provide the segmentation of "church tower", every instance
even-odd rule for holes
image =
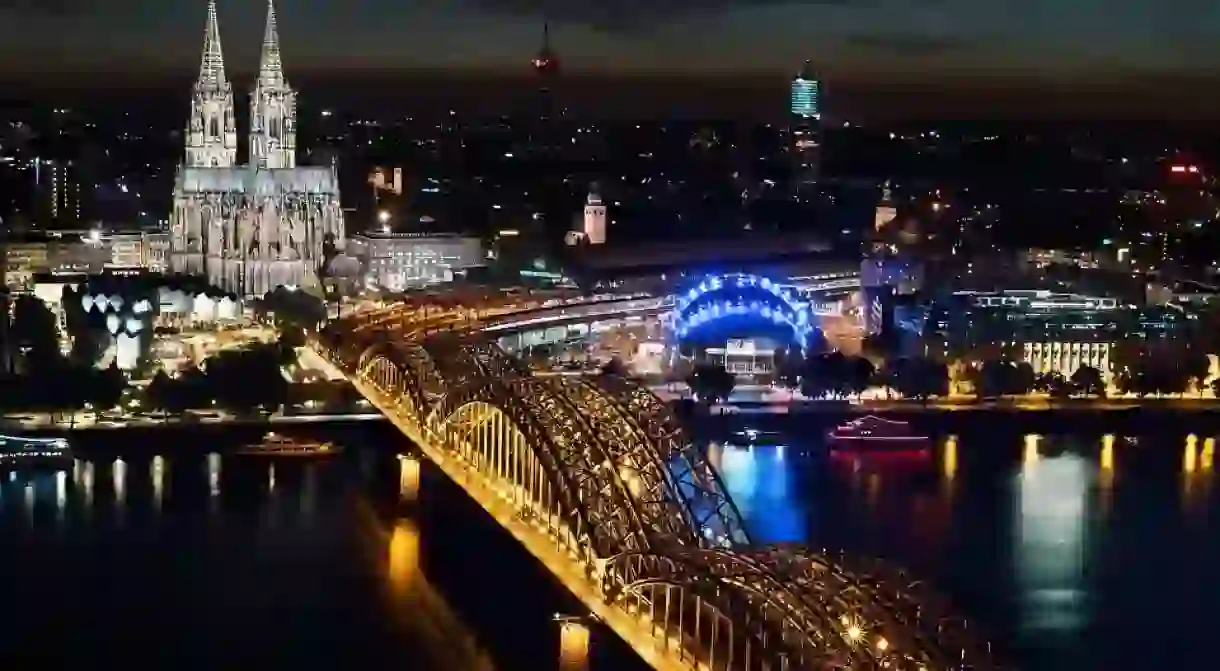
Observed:
[[[589,244],[600,245],[606,243],[606,227],[607,209],[595,187],[589,192],[584,210],[583,223],[583,233]]]
[[[235,122],[232,88],[225,75],[223,52],[221,46],[215,0],[209,0],[204,46],[199,76],[192,89],[191,115],[186,132],[186,148],[185,165],[192,167],[233,167],[236,163],[237,137]]]
[[[296,167],[295,157],[296,145],[296,95],[284,77],[273,0],[268,0],[267,16],[261,53],[258,79],[251,95],[250,164],[255,167],[276,169]]]

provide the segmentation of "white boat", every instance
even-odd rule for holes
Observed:
[[[0,467],[43,466],[60,466],[69,465],[74,461],[69,442],[66,438],[58,438],[11,436],[0,434]]]

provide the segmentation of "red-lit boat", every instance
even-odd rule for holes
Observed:
[[[872,415],[868,415],[848,422],[827,433],[828,444],[831,450],[837,452],[882,453],[927,453],[931,446],[931,438],[912,430],[908,422],[886,419]]]

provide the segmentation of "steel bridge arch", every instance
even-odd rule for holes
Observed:
[[[430,434],[444,441],[462,408],[476,402],[495,407],[516,423],[517,430],[532,441],[526,443],[555,475],[565,519],[576,524],[574,535],[587,538],[594,557],[604,558],[629,549],[646,549],[655,534],[627,495],[623,483],[603,467],[608,461],[601,441],[589,429],[584,417],[563,398],[561,391],[548,380],[537,378],[522,378],[470,384],[453,390],[431,411],[423,422]]]
[[[760,646],[757,651],[744,647],[734,653],[746,655],[756,652],[767,655],[781,668],[821,668],[825,664],[864,664],[864,668],[875,668],[880,660],[873,647],[853,645],[847,631],[854,621],[833,618],[810,607],[785,581],[785,577],[756,562],[749,552],[681,547],[672,547],[657,553],[625,553],[610,559],[603,574],[603,587],[607,600],[612,603],[633,596],[656,598],[655,588],[676,588],[683,596],[698,598],[721,618],[746,625],[746,634]],[[681,604],[684,609],[692,608],[692,604]]]
[[[636,422],[660,463],[673,492],[686,511],[688,522],[698,535],[701,545],[728,546],[749,546],[751,541],[741,514],[732,500],[717,470],[707,459],[706,453],[698,447],[669,407],[641,382],[616,375],[599,375],[590,381],[627,416],[637,418]]]
[[[701,549],[685,547],[668,548],[659,553],[625,553],[610,559],[602,576],[608,601],[618,600],[662,585],[691,591],[720,610],[724,617],[757,624],[756,617],[770,624],[752,629],[749,634],[786,655],[788,664],[798,660],[803,665],[831,663],[900,669],[998,668],[989,649],[979,648],[965,630],[946,626],[945,610],[935,610],[931,619],[922,610],[930,605],[923,597],[900,604],[882,593],[903,591],[874,573],[858,574],[844,568],[844,563],[797,546],[772,546],[748,550]],[[750,611],[743,620],[739,609],[743,603]],[[905,605],[909,616],[900,618],[893,614],[902,612]]]

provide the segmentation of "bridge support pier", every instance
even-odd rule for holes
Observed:
[[[400,474],[399,485],[399,501],[405,503],[414,503],[418,498],[419,494],[421,467],[420,458],[414,454],[399,454],[397,458],[399,463]]]
[[[559,671],[589,671],[591,639],[590,621],[588,617],[563,615],[558,613],[553,617],[559,626],[560,632],[559,657]]]

